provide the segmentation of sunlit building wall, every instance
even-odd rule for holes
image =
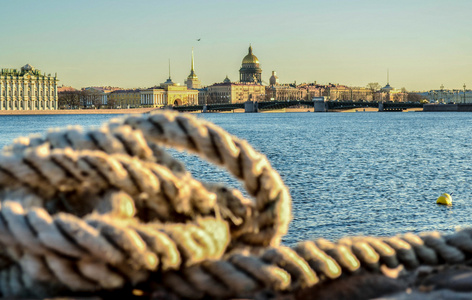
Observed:
[[[108,96],[107,102],[107,106],[111,108],[135,108],[140,107],[141,103],[141,94],[139,89],[132,89],[128,90],[118,90],[111,92]]]
[[[0,74],[0,110],[56,110],[58,105],[57,88],[57,75],[54,76],[43,74],[28,64],[22,67],[20,71],[16,69],[1,69]]]
[[[170,77],[166,82],[162,83],[159,87],[155,87],[148,89],[140,91],[141,100],[140,102],[142,107],[158,107],[171,106],[194,105],[198,105],[198,97],[199,91],[195,89],[189,89],[185,86],[181,86],[180,84],[172,82]]]

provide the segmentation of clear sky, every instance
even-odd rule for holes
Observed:
[[[250,42],[261,63],[263,81],[268,82],[272,70],[276,70],[281,83],[303,82],[336,83],[365,87],[369,82],[386,83],[386,72],[390,69],[390,84],[396,88],[405,87],[408,91],[438,89],[442,83],[446,89],[461,88],[465,84],[472,89],[472,0],[315,0],[297,1],[233,0],[189,1],[113,0],[109,1],[93,0],[29,0],[13,1],[1,0],[0,5],[0,68],[18,68],[28,63],[47,73],[57,73],[61,84],[79,87],[107,85],[127,88],[152,86],[165,81],[168,76],[168,60],[171,60],[171,74],[173,81],[183,83],[190,71],[191,48],[194,47],[196,73],[204,85],[220,82],[228,75],[231,80],[238,81],[242,58],[246,55]]]

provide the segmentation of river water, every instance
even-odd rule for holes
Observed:
[[[355,113],[317,113],[201,114],[197,116],[213,122],[240,138],[248,140],[251,145],[266,156],[289,188],[293,199],[293,218],[289,232],[283,239],[284,244],[292,245],[299,241],[321,237],[333,240],[349,235],[372,235],[376,236],[393,235],[397,233],[431,231],[452,232],[457,228],[469,226],[472,222],[471,189],[472,185],[471,148],[472,113],[431,113],[419,112],[397,113],[359,112]],[[77,124],[86,127],[97,126],[115,116],[111,115],[38,115],[34,116],[0,116],[0,148],[11,143],[15,137],[44,132],[51,127],[64,127]],[[223,182],[238,188],[243,188],[223,171],[193,157],[173,152],[180,159],[184,160],[187,167],[197,178],[208,181]],[[444,192],[453,193],[453,207],[439,206],[435,204],[437,197]]]

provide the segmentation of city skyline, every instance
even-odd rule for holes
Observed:
[[[57,73],[60,83],[78,88],[88,86],[150,87],[165,81],[168,76],[168,60],[172,61],[171,76],[173,81],[183,84],[190,72],[192,46],[195,54],[195,71],[204,86],[223,81],[226,75],[233,81],[237,81],[239,68],[250,43],[261,64],[263,81],[268,82],[272,71],[276,70],[281,83],[303,82],[336,83],[354,86],[365,86],[370,82],[378,82],[383,86],[387,81],[387,68],[390,73],[390,84],[397,89],[418,90],[438,89],[442,85],[447,89],[462,89],[463,83],[472,88],[472,39],[470,32],[472,20],[466,16],[472,7],[471,1],[397,1],[381,3],[377,1],[296,1],[292,2],[272,1],[207,1],[203,2],[179,1],[172,2],[144,1],[133,3],[126,1],[27,1],[2,3],[0,64],[2,68],[19,68],[28,63],[47,73]]]

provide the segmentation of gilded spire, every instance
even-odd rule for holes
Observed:
[[[191,65],[191,72],[194,72],[194,55],[193,48],[192,46],[192,50]]]
[[[191,69],[190,74],[187,78],[186,82],[188,90],[189,89],[198,89],[201,87],[201,83],[196,74],[194,68],[194,50],[192,46],[191,65]]]
[[[191,68],[190,75],[186,78],[190,79],[194,79],[198,78],[195,72],[194,67],[194,57],[193,46],[192,48],[191,64]]]

